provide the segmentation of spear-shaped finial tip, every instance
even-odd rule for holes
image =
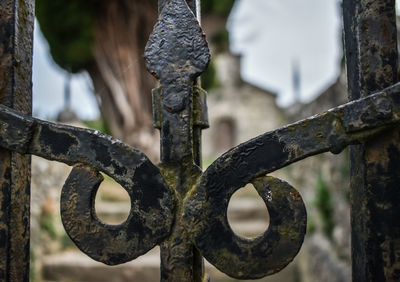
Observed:
[[[203,73],[207,67],[210,60],[210,54],[207,42],[198,21],[184,0],[170,0],[163,9],[146,46],[145,51],[145,58],[147,67],[150,73],[162,80],[176,77],[193,79]]]

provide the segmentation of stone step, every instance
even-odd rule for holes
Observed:
[[[43,259],[42,266],[42,274],[44,281],[58,281],[62,282],[66,281],[83,282],[114,282],[137,281],[160,281],[159,266],[159,251],[156,249],[153,250],[131,262],[116,266],[108,266],[93,260],[82,253],[75,251],[71,251],[59,254],[48,256]]]
[[[230,221],[229,223],[232,229],[237,235],[250,238],[256,237],[263,234],[268,227],[268,221],[260,220],[249,220],[247,221]]]
[[[232,223],[251,220],[261,221],[268,222],[268,213],[265,204],[261,201],[256,201],[256,199],[247,197],[248,198],[237,198],[231,199],[228,210],[229,219]],[[127,216],[130,210],[130,204],[127,202],[101,202],[96,203],[96,211],[99,218],[110,224],[114,224],[121,223]]]
[[[68,252],[50,256],[44,258],[42,271],[44,280],[48,282],[52,281],[97,282],[108,281],[113,282],[132,281],[151,282],[160,280],[160,272],[159,268],[160,260],[158,247],[145,255],[140,257],[134,261],[117,266],[110,267],[94,261],[82,253],[75,251]],[[241,198],[232,198],[229,207],[229,221],[232,228],[238,235],[249,237],[254,237],[261,234],[266,230],[268,223],[268,218],[267,211],[263,202],[259,201],[255,201],[255,198],[247,197]],[[103,220],[110,224],[121,222],[121,218],[125,218],[130,208],[130,204],[125,202],[115,203],[105,202],[99,201],[96,205],[97,214]],[[213,282],[218,282],[239,281],[230,278],[225,275],[206,262],[206,271],[211,277]],[[269,282],[284,281],[292,281],[293,279],[287,277],[293,277],[293,271],[290,267],[282,273],[260,280]],[[276,277],[286,277],[285,279],[281,278],[277,279]]]
[[[159,248],[157,247],[145,255],[140,257],[133,261],[117,266],[107,266],[91,259],[82,253],[75,251],[71,251],[64,253],[45,257],[43,261],[43,278],[45,282],[65,282],[69,281],[80,282],[125,282],[130,281],[151,282],[160,281],[160,265]],[[264,282],[275,282],[282,281],[289,282],[294,281],[294,266],[291,265],[279,273],[269,277],[258,280]],[[230,278],[215,268],[207,262],[205,264],[206,272],[211,278],[211,282],[220,282],[243,281]]]
[[[261,200],[254,198],[242,197],[244,198],[234,198],[230,201],[228,209],[228,213],[229,219],[233,221],[254,220],[263,220],[269,218],[267,210],[265,204]]]

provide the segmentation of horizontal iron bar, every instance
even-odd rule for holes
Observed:
[[[46,159],[65,163],[69,165],[82,164],[95,168],[107,174],[112,177],[122,185],[127,184],[132,181],[136,170],[140,167],[147,167],[155,173],[159,175],[159,171],[144,154],[136,149],[125,144],[120,140],[102,133],[93,130],[58,124],[44,121],[22,114],[3,105],[0,105],[0,146],[10,150],[25,154],[37,155]]]
[[[259,154],[250,167],[257,166],[257,171],[248,170],[253,176],[268,173],[309,156],[328,151],[339,154],[348,144],[356,144],[367,138],[376,134],[391,125],[400,121],[400,82],[382,91],[362,99],[356,100],[311,117],[259,136],[232,149],[215,161],[214,165],[230,159],[235,154],[261,150],[266,147],[271,146],[266,152],[271,154]],[[106,154],[130,156],[120,164],[120,170],[124,167],[136,167],[145,162],[149,162],[146,156],[139,151],[110,136],[92,130],[57,124],[40,120],[17,112],[3,105],[0,105],[0,146],[24,154],[31,154],[72,165],[80,163],[95,167],[101,166],[101,170],[113,174],[115,169],[101,161],[102,155]],[[114,150],[103,150],[111,146]],[[271,151],[271,147],[276,149]]]
[[[400,121],[400,82],[366,98],[356,100],[332,109],[328,111],[283,127],[274,131],[268,132],[239,145],[226,153],[216,160],[205,172],[202,178],[202,182],[214,178],[214,174],[224,179],[224,174],[239,173],[244,185],[254,178],[271,172],[307,157],[329,151],[333,153],[340,153],[346,146],[359,143]]]

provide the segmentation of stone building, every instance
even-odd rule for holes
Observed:
[[[210,128],[203,132],[203,153],[204,159],[209,161],[219,156],[234,146],[239,144],[268,131],[275,129],[284,124],[285,120],[282,111],[276,104],[276,93],[266,90],[264,90],[242,80],[240,74],[240,57],[227,53],[222,53],[213,58],[217,71],[216,76],[220,86],[214,88],[209,91],[207,100]]]
[[[308,229],[304,244],[296,260],[302,282],[324,281],[329,282],[351,282],[351,262],[350,253],[351,247],[350,236],[351,232],[350,221],[349,188],[350,183],[348,149],[338,155],[326,153],[311,157],[291,165],[285,169],[287,179],[301,193],[306,205],[308,217]],[[347,83],[346,74],[343,69],[336,81],[311,102],[305,104],[297,103],[284,112],[290,123],[320,113],[347,102]]]

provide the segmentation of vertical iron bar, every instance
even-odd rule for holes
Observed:
[[[193,273],[194,281],[199,282],[209,280],[208,276],[205,272],[204,263],[203,257],[199,250],[193,245],[192,247],[193,251]],[[193,151],[194,163],[200,168],[202,168],[202,132],[203,128],[198,125],[193,125]],[[189,6],[192,10],[201,25],[201,15],[200,0],[187,0]],[[194,85],[201,88],[201,77],[198,77],[195,81]],[[193,109],[199,111],[204,109]]]
[[[11,152],[0,148],[0,281],[29,281],[29,241],[30,233],[29,229],[30,215],[30,157]],[[34,0],[1,0],[0,5],[0,103],[26,114],[31,114],[32,72],[32,57],[34,13]]]
[[[170,238],[161,245],[161,281],[186,281],[201,282],[204,278],[204,268],[203,259],[200,253],[192,243],[189,234],[185,231],[181,217],[183,210],[183,200],[190,189],[195,183],[201,172],[199,168],[201,164],[201,127],[193,125],[193,99],[194,91],[190,91],[188,99],[190,102],[187,109],[183,110],[179,118],[172,127],[170,123],[161,127],[161,159],[162,163],[160,166],[162,172],[170,187],[174,187],[177,200],[177,208],[174,226],[173,226]],[[185,0],[195,16],[199,17],[199,0]],[[178,144],[165,140],[173,137],[169,135],[182,135],[182,143]],[[166,3],[169,0],[159,0],[159,14]],[[162,109],[162,124],[167,121],[165,118],[170,114],[166,111]],[[169,90],[165,88],[161,91],[165,93]],[[187,124],[190,124],[190,128],[186,131]],[[197,79],[194,85],[200,84]],[[181,134],[185,131],[187,136]],[[186,148],[188,142],[190,147]]]
[[[400,129],[396,128],[383,134],[375,139],[351,148],[351,208],[353,281],[400,281],[400,210],[399,206],[400,198]],[[347,67],[350,99],[354,100],[366,96],[370,93],[384,88],[397,82],[397,48],[395,10],[395,0],[344,0],[343,5]]]

